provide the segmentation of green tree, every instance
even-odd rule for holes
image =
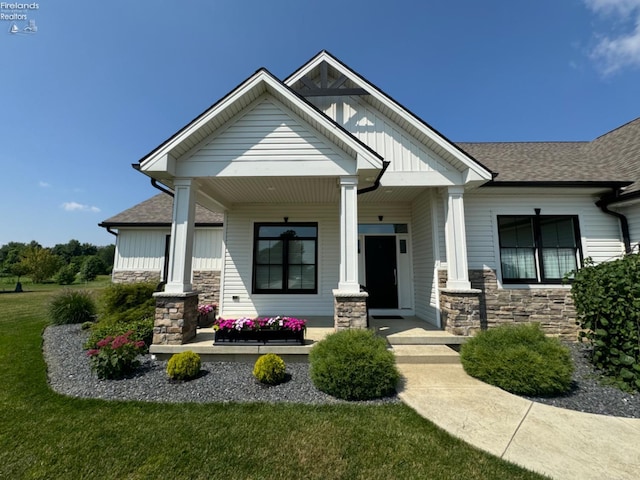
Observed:
[[[92,281],[100,274],[105,270],[105,266],[101,259],[97,256],[87,257],[80,270],[80,276],[81,280],[86,281]]]
[[[27,244],[19,242],[10,242],[0,247],[0,273],[10,273],[15,275],[12,271],[13,266],[21,262],[22,255],[27,248]]]
[[[48,248],[42,248],[40,245],[28,247],[23,254],[21,262],[24,265],[26,273],[31,276],[31,280],[35,283],[41,283],[50,278],[56,273],[62,264],[62,260],[57,256]]]
[[[103,274],[110,274],[113,268],[115,253],[115,245],[111,244],[106,246],[98,247],[97,256],[99,256],[103,262],[105,266],[105,271],[101,272]]]

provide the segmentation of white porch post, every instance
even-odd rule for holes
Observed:
[[[358,253],[357,249],[358,235],[358,219],[357,190],[358,178],[355,176],[345,176],[340,178],[340,271],[338,289],[341,292],[360,292],[358,277]]]
[[[447,194],[447,205],[445,230],[446,248],[448,272],[446,288],[457,290],[467,290],[471,289],[468,272],[466,236],[464,206],[463,199],[464,187],[460,186],[448,187]]]
[[[196,189],[191,178],[175,178],[174,185],[173,218],[170,241],[168,279],[165,289],[166,293],[187,293],[193,290],[191,278],[194,236],[195,202]]]

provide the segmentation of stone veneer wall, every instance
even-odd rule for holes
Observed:
[[[480,301],[481,328],[489,328],[503,324],[536,322],[540,323],[546,334],[574,340],[579,329],[575,322],[575,309],[569,288],[507,288],[499,289],[495,270],[491,269],[468,270],[472,288],[481,290]],[[447,271],[440,270],[438,277],[439,285],[441,289],[446,287]]]
[[[135,271],[122,270],[118,271],[114,271],[112,275],[112,283],[138,283],[149,282],[156,283],[160,281],[160,271]]]
[[[199,292],[199,303],[215,304],[219,304],[220,292],[220,271],[193,271],[193,289]]]
[[[179,345],[185,343],[196,335],[198,294],[175,294],[159,293],[155,294],[156,302],[156,309],[153,333],[153,344],[174,345]]]
[[[441,319],[444,330],[455,335],[473,335],[481,330],[480,299],[482,295],[480,290],[474,289],[465,291],[451,290],[445,288],[440,290],[440,297]]]
[[[367,299],[368,295],[366,292],[356,293],[344,293],[334,291],[334,326],[336,330],[357,329],[363,329],[367,328]]]
[[[193,288],[200,293],[199,303],[219,303],[220,289],[220,271],[193,271]],[[160,271],[114,271],[112,278],[113,283],[127,283],[150,282],[155,283],[160,281]]]

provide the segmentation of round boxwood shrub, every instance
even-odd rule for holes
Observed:
[[[565,393],[571,388],[571,379],[574,368],[569,350],[555,338],[546,337],[538,324],[528,324],[515,326],[507,325],[494,328],[481,332],[461,347],[461,363],[468,374],[485,382],[515,394],[535,396],[552,396]]]
[[[275,385],[283,382],[285,378],[286,366],[282,358],[275,354],[269,353],[271,354],[266,354],[259,357],[254,366],[253,373],[254,376],[259,382],[270,385]]]
[[[200,371],[201,365],[201,361],[200,356],[192,351],[185,351],[174,355],[169,359],[166,370],[169,377],[173,380],[189,380],[197,377]]]
[[[66,289],[54,296],[49,305],[48,312],[48,316],[51,322],[56,325],[82,323],[92,321],[96,313],[96,305],[90,292],[82,290],[74,290]]]
[[[311,378],[316,388],[328,394],[341,399],[352,400],[365,400],[384,397],[394,393],[399,376],[393,353],[387,349],[386,341],[382,338],[378,337],[371,330],[343,330],[330,335],[315,345],[312,349],[309,357]]]

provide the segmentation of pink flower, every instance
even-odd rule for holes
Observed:
[[[86,355],[90,357],[95,356],[99,354],[99,350],[97,349],[91,349],[86,352]]]

